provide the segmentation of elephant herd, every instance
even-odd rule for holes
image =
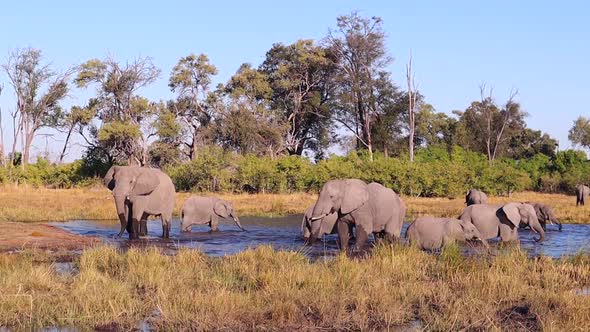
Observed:
[[[367,183],[358,179],[330,180],[324,184],[314,205],[306,209],[301,226],[302,235],[310,245],[326,234],[338,234],[341,251],[347,251],[350,241],[354,239],[354,250],[362,250],[371,233],[377,243],[384,241],[393,242],[401,239],[402,228],[406,214],[406,204],[394,191],[377,183]],[[439,218],[427,216],[417,218],[408,228],[405,235],[409,242],[423,249],[437,249],[451,242],[460,241],[479,240],[487,247],[487,240],[498,237],[503,241],[518,241],[518,228],[529,227],[540,236],[536,241],[543,241],[547,222],[561,226],[551,208],[545,204],[528,202],[521,203],[513,202],[501,205],[487,204],[487,194],[471,188],[464,199],[467,206],[458,218]],[[131,240],[147,234],[147,218],[151,215],[162,219],[162,238],[169,238],[172,214],[175,204],[175,188],[169,176],[155,168],[132,166],[112,166],[104,178],[105,185],[112,191],[121,227],[117,237],[122,236],[126,230]],[[181,212],[181,232],[190,231],[193,225],[209,225],[212,231],[218,231],[219,218],[232,218],[239,228],[244,230],[231,203],[218,198],[192,196],[184,202]],[[590,191],[587,186],[578,186],[577,203],[583,205]]]
[[[356,235],[355,250],[362,250],[367,240],[368,234],[373,234],[376,242],[385,240],[389,242],[399,240],[406,210],[405,204],[395,192],[377,183],[367,184],[359,179],[329,180],[322,188],[315,204],[306,210],[301,225],[302,236],[311,243],[326,234],[338,234],[341,250],[346,250],[355,230]],[[520,203],[514,202],[498,205],[487,204],[487,194],[471,188],[464,199],[467,206],[458,218],[440,218],[429,216],[420,217],[408,226],[405,235],[409,243],[426,250],[438,249],[445,245],[457,241],[479,240],[487,248],[487,240],[498,237],[503,241],[518,241],[518,229],[528,227],[539,235],[538,241],[544,241],[547,222],[556,224],[562,228],[551,207],[544,204],[528,202]]]

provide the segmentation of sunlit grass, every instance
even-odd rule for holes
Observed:
[[[312,263],[299,253],[274,251],[269,247],[262,247],[222,258],[210,258],[197,251],[183,249],[175,256],[162,255],[157,249],[132,249],[124,254],[109,246],[86,250],[76,262],[78,273],[59,275],[52,268],[50,259],[40,259],[44,254],[30,252],[18,255],[0,254],[0,326],[37,329],[44,326],[75,326],[82,329],[109,326],[124,330],[132,329],[142,320],[147,319],[158,330],[292,330],[322,328],[337,330],[381,330],[420,321],[425,330],[474,330],[515,329],[572,331],[590,325],[590,296],[577,295],[576,290],[590,285],[590,257],[583,255],[570,259],[558,260],[543,257],[532,260],[516,248],[493,257],[462,257],[452,247],[437,257],[409,247],[386,246],[377,248],[367,259],[351,258],[341,255],[330,261]]]
[[[101,187],[82,189],[55,189],[35,188],[23,186],[5,186],[0,188],[0,221],[21,221],[26,222],[49,221],[63,221],[75,219],[116,219],[116,215],[112,195],[106,188]],[[306,193],[278,194],[253,194],[203,193],[202,195],[214,195],[233,202],[236,209],[240,215],[260,216],[280,216],[303,213],[307,207],[315,202],[317,195]],[[583,207],[575,207],[575,197],[561,194],[545,194],[530,192],[514,193],[511,197],[490,197],[490,203],[496,203],[514,201],[530,201],[546,203],[553,207],[558,218],[564,223],[590,223],[590,204]],[[465,206],[463,197],[457,199],[410,197],[403,197],[407,207],[407,219],[410,220],[419,215],[430,215],[450,217],[458,217]],[[175,213],[177,216],[183,203],[192,193],[178,193],[176,197],[176,206]]]

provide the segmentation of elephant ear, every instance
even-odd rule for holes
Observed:
[[[157,175],[149,169],[143,169],[136,178],[134,186],[131,192],[132,195],[145,195],[149,194],[154,191],[159,184],[159,180]]]
[[[104,180],[104,183],[107,188],[112,191],[113,190],[115,186],[115,182],[114,177],[116,172],[119,168],[121,166],[112,166],[107,172],[103,180]]]
[[[503,212],[506,214],[507,218],[515,227],[519,227],[521,219],[521,216],[519,208],[520,203],[508,203],[502,207]]]
[[[340,209],[342,214],[347,214],[359,208],[369,200],[369,194],[367,189],[367,185],[361,182],[353,181],[346,181],[344,189],[344,193]]]
[[[226,202],[222,201],[223,200],[218,200],[214,205],[214,207],[213,208],[215,213],[219,216],[223,218],[227,218],[229,216],[230,210]]]

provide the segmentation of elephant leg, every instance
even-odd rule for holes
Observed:
[[[220,229],[218,227],[219,223],[219,220],[217,216],[212,216],[210,222],[211,232],[216,232]]]
[[[515,228],[511,229],[510,227],[503,225],[501,226],[500,227],[500,236],[502,241],[505,242],[509,242],[511,241],[518,242],[518,235],[517,228]]]
[[[385,238],[390,244],[395,242],[399,240],[401,236],[401,227],[400,227],[394,222],[389,222],[385,227],[384,236]]]
[[[349,228],[349,224],[345,222],[341,221],[337,221],[337,232],[339,237],[340,247],[340,251],[345,252],[347,251],[348,245],[350,238]]]
[[[169,238],[170,231],[171,225],[171,218],[167,216],[161,216],[163,232],[162,234],[162,238]]]
[[[143,216],[140,222],[139,231],[139,236],[146,236],[148,235],[147,224],[147,216],[145,216],[145,219]]]
[[[356,237],[355,250],[360,251],[363,249],[368,239],[368,233],[362,226],[358,226],[356,229]]]

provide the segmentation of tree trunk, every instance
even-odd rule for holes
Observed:
[[[59,159],[59,164],[62,164],[63,160],[63,159],[65,156],[66,151],[72,132],[74,128],[74,125],[72,125],[69,130],[67,136],[61,153]]]

